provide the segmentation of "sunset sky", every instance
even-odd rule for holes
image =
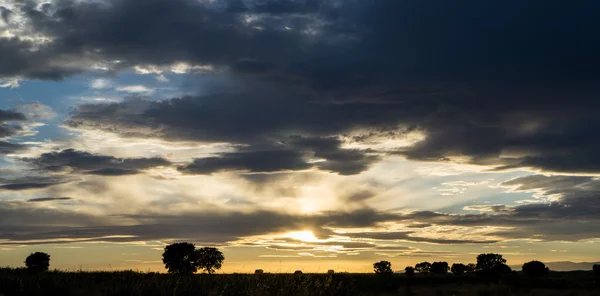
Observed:
[[[51,254],[51,268],[165,271],[160,256],[165,245],[180,240],[220,248],[226,258],[221,272],[251,272],[260,267],[268,272],[372,271],[372,262],[388,259],[397,270],[422,261],[474,262],[477,253],[502,253],[510,266],[532,260],[587,262],[600,261],[600,1],[533,0],[529,1],[279,0],[0,0],[0,266],[19,267],[30,252],[41,251]]]

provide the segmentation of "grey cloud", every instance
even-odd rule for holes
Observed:
[[[56,201],[62,201],[71,200],[74,198],[68,197],[43,197],[39,198],[32,198],[27,200],[27,202],[39,202]]]
[[[21,113],[8,110],[4,110],[0,109],[0,122],[15,121],[22,121],[26,120],[26,119],[25,115]]]
[[[421,242],[437,244],[485,244],[494,243],[498,240],[469,240],[434,238],[421,237],[412,235],[415,232],[365,232],[363,233],[348,233],[345,234],[353,238],[366,238],[378,240],[402,240],[416,242]]]
[[[427,136],[422,142],[396,152],[411,159],[423,161],[452,161],[455,156],[471,163],[505,169],[528,167],[555,172],[600,172],[600,159],[595,154],[600,144],[588,131],[600,125],[594,110],[599,108],[597,97],[600,91],[596,84],[600,41],[595,32],[597,3],[585,1],[563,8],[554,1],[517,2],[509,1],[470,2],[462,5],[412,3],[401,1],[315,1],[311,2],[281,1],[250,5],[228,1],[225,7],[216,8],[193,1],[153,1],[140,10],[134,2],[118,1],[102,7],[86,3],[58,3],[54,17],[26,8],[37,29],[57,37],[55,46],[66,52],[98,50],[103,59],[119,59],[123,67],[144,63],[161,65],[181,61],[222,66],[233,69],[237,94],[223,91],[202,97],[177,98],[149,104],[141,113],[128,110],[132,103],[81,106],[68,124],[82,128],[102,128],[128,136],[151,136],[169,139],[256,144],[281,135],[297,134],[308,137],[332,137],[359,128],[371,129],[379,136],[400,128],[423,131]],[[356,174],[378,159],[374,156],[349,150],[315,151],[328,160],[319,168],[345,174]],[[253,11],[260,15],[255,24],[247,25],[242,16]],[[556,19],[566,20],[556,29]],[[292,30],[282,29],[293,22]],[[161,36],[161,42],[155,43],[155,36]],[[303,32],[317,32],[311,37]]]
[[[151,158],[118,158],[110,156],[98,155],[87,152],[69,149],[56,152],[45,153],[36,158],[25,158],[23,160],[32,164],[39,169],[43,171],[63,171],[66,169],[71,169],[81,173],[101,175],[123,175],[139,173],[140,170],[163,166],[169,166],[170,162],[162,158],[157,157]]]
[[[49,187],[67,182],[67,179],[59,177],[30,176],[16,179],[0,179],[0,190],[7,190],[14,191],[34,189],[41,189]]]
[[[4,141],[0,141],[0,154],[8,154],[13,153],[24,150],[28,147],[27,146],[22,144],[17,144]]]
[[[0,139],[9,137],[14,135],[18,133],[18,131],[22,130],[21,126],[13,124],[6,124],[6,122],[23,121],[27,119],[24,114],[17,112],[8,110],[4,110],[0,109]],[[3,150],[10,151],[9,149],[10,144],[6,142],[0,142],[0,153],[11,153],[9,152],[2,152]]]
[[[139,171],[130,169],[110,168],[105,168],[101,169],[84,172],[87,174],[93,175],[112,176],[117,176],[132,175],[140,173]]]
[[[226,170],[246,170],[250,172],[274,172],[286,170],[301,170],[310,168],[312,166],[307,163],[302,154],[295,151],[273,150],[275,151],[261,151],[247,152],[223,153],[218,157],[211,157],[195,159],[192,163],[178,168],[181,172],[189,174],[212,174],[210,173]]]
[[[367,155],[364,151],[356,150],[342,149],[340,141],[336,139],[322,138],[312,138],[292,137],[292,141],[281,143],[279,150],[252,151],[252,146],[237,152],[229,153],[222,153],[215,157],[197,158],[190,164],[178,168],[180,171],[189,174],[209,174],[220,171],[229,170],[243,170],[254,173],[260,173],[277,172],[289,170],[303,170],[315,167],[324,170],[338,173],[342,175],[348,175],[357,174],[367,169],[379,157]],[[332,143],[325,146],[303,144],[302,141]],[[316,158],[324,160],[317,163],[310,163],[308,158]]]

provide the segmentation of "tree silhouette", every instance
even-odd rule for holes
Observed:
[[[408,265],[405,269],[405,275],[408,276],[414,276],[415,272],[415,269],[413,267],[409,266]]]
[[[209,247],[204,247],[197,250],[196,251],[198,255],[198,267],[203,270],[210,274],[214,273],[216,270],[220,269],[225,258],[223,254],[217,248]]]
[[[451,267],[451,272],[456,275],[462,275],[467,272],[468,268],[467,266],[461,263],[454,263]]]
[[[198,253],[195,249],[195,245],[190,243],[184,242],[180,242],[169,245],[164,248],[163,258],[162,260],[169,273],[184,274],[192,274],[196,272],[199,266],[199,258]]]
[[[492,274],[495,275],[499,275],[506,274],[512,272],[512,270],[508,265],[504,264],[498,264],[492,268]]]
[[[600,276],[600,264],[594,264],[593,267],[593,272],[596,276]]]
[[[47,271],[49,270],[50,262],[50,255],[46,253],[40,252],[36,252],[29,255],[24,262],[28,270],[32,272],[42,272]]]
[[[489,275],[493,274],[502,273],[506,271],[506,267],[511,268],[505,265],[507,260],[503,259],[503,255],[491,253],[486,254],[481,254],[477,256],[476,270],[480,273]],[[502,264],[507,267],[501,266]]]
[[[393,272],[391,268],[391,263],[388,261],[381,261],[373,264],[374,272],[377,274],[383,275],[392,274]]]
[[[545,265],[545,264],[539,261],[533,261],[525,263],[522,267],[522,271],[526,274],[530,276],[536,277],[546,275],[549,271],[549,270]]]
[[[431,264],[428,262],[422,262],[415,265],[415,270],[420,273],[426,274],[430,272]]]
[[[472,263],[470,263],[466,265],[466,272],[469,273],[474,273],[476,270],[476,264]]]
[[[430,268],[430,272],[433,274],[446,274],[450,268],[447,262],[435,262],[431,264]]]

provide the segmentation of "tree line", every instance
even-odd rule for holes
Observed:
[[[423,262],[419,263],[414,266],[407,266],[404,270],[406,276],[413,276],[417,273],[422,274],[443,275],[450,272],[456,275],[471,274],[475,274],[487,276],[496,276],[512,272],[512,270],[506,263],[506,261],[501,254],[488,253],[478,255],[475,263],[464,264],[460,263],[455,263],[451,266],[446,262]],[[549,268],[542,262],[534,260],[523,264],[522,268],[522,272],[531,276],[543,276],[549,272]],[[374,272],[381,275],[392,274],[393,272],[390,261],[381,261],[373,264]],[[593,268],[594,274],[600,274],[600,264],[594,264]]]
[[[199,270],[212,274],[222,267],[225,257],[221,251],[213,247],[196,248],[195,244],[184,242],[178,242],[166,246],[162,255],[162,260],[168,272],[173,274],[188,275],[194,274]],[[450,272],[455,275],[474,274],[480,275],[495,276],[509,273],[512,271],[501,254],[488,253],[478,255],[475,263],[464,264],[455,262],[451,267],[447,262],[422,262],[412,266],[407,266],[404,270],[406,276],[413,276],[417,273],[425,275],[444,275]],[[30,253],[24,262],[28,271],[35,272],[41,272],[48,271],[50,266],[50,255],[43,252]],[[531,276],[542,276],[551,271],[542,262],[534,260],[522,265],[522,272]],[[388,275],[393,273],[392,266],[389,261],[380,261],[373,264],[374,272],[380,275]],[[600,276],[600,264],[594,264],[592,268],[594,274]],[[332,269],[327,273],[333,273]]]

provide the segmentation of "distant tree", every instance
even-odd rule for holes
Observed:
[[[451,272],[456,275],[462,275],[467,272],[468,268],[468,266],[461,263],[454,263],[451,267]]]
[[[600,264],[594,264],[593,267],[593,273],[598,276],[600,276]]]
[[[536,277],[546,275],[549,271],[549,270],[545,265],[545,264],[539,261],[532,261],[525,263],[522,267],[522,271],[526,274],[530,276]]]
[[[29,255],[24,262],[28,270],[28,271],[35,272],[42,272],[47,271],[49,270],[50,262],[50,255],[46,253],[40,252],[36,252]]]
[[[415,265],[415,270],[420,273],[426,274],[430,272],[431,264],[428,262],[422,262]]]
[[[163,259],[162,260],[169,273],[184,274],[191,274],[195,273],[198,269],[199,265],[199,253],[195,250],[195,245],[190,243],[184,242],[179,242],[181,243],[176,243],[166,246],[162,255]]]
[[[254,273],[255,274],[264,274],[264,270],[262,269],[256,269]]]
[[[377,274],[383,275],[392,274],[393,272],[392,268],[391,267],[391,263],[388,261],[381,261],[373,264],[374,272]]]
[[[198,261],[198,267],[203,270],[210,274],[214,273],[216,270],[220,269],[225,258],[223,254],[217,248],[209,247],[204,247],[196,250]]]
[[[512,270],[508,265],[504,264],[498,264],[492,268],[492,274],[495,275],[500,275],[507,274],[512,272]]]
[[[415,272],[415,269],[413,267],[409,266],[408,265],[405,269],[405,275],[408,276],[414,276]]]
[[[474,273],[476,270],[476,264],[472,263],[470,263],[466,265],[466,272],[469,273]]]
[[[430,273],[435,274],[446,274],[450,268],[447,262],[435,262],[431,264],[430,269]]]
[[[487,274],[489,275],[494,274],[497,272],[505,271],[507,269],[504,267],[497,267],[500,265],[505,265],[506,261],[501,254],[497,254],[490,253],[486,254],[481,254],[477,256],[476,271],[481,274]]]
[[[304,273],[300,270],[297,270],[293,273],[296,275],[300,275]]]

